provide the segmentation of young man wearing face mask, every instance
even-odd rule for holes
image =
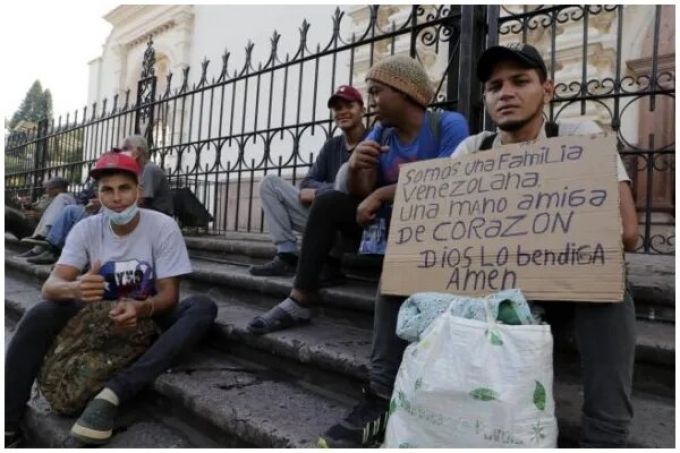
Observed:
[[[135,326],[138,319],[151,317],[164,331],[147,351],[131,365],[111,376],[103,390],[91,400],[71,430],[73,436],[89,444],[101,444],[110,440],[117,408],[134,397],[137,393],[173,364],[175,360],[197,343],[210,328],[216,315],[216,304],[207,296],[192,296],[179,303],[179,277],[192,272],[187,249],[178,227],[172,218],[160,213],[137,207],[140,188],[138,184],[139,165],[132,157],[114,151],[101,156],[90,174],[97,181],[101,212],[79,222],[68,237],[60,258],[42,288],[43,301],[32,308],[23,317],[7,350],[5,369],[13,371],[5,376],[5,419],[6,445],[15,436],[29,398],[32,384],[55,337],[72,317],[87,304],[105,299],[116,301],[109,315],[117,327]]]
[[[123,153],[128,155],[136,160],[142,170],[141,186],[144,189],[137,205],[173,216],[173,198],[167,178],[163,170],[158,165],[148,160],[148,148],[146,139],[140,135],[133,135],[125,138],[122,144]],[[58,213],[46,238],[41,243],[42,250],[40,254],[35,254],[26,261],[33,264],[52,264],[57,261],[69,233],[75,224],[90,215],[95,214],[99,211],[100,207],[91,179],[85,182],[85,187],[77,196],[77,203],[66,206]]]

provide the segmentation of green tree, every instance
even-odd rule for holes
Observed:
[[[43,90],[40,80],[36,80],[32,85],[28,91],[18,110],[13,115],[9,123],[10,129],[14,129],[19,122],[23,120],[33,122],[37,122],[43,119],[52,119],[52,97],[49,89]]]

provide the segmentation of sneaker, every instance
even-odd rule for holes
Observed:
[[[42,246],[37,245],[35,246],[29,250],[17,255],[17,257],[19,257],[24,258],[37,256],[43,253],[46,249],[46,248]]]
[[[260,265],[255,265],[250,267],[249,271],[251,275],[260,276],[293,276],[296,272],[296,267],[286,262],[278,256],[275,256],[273,260],[267,263]]]
[[[363,388],[364,398],[349,414],[344,420],[328,429],[318,440],[317,446],[321,448],[355,448],[379,446],[383,440],[388,417],[389,401],[377,395],[369,387]]]
[[[86,407],[80,417],[72,427],[70,432],[71,436],[87,444],[103,444],[108,442],[112,436],[114,424],[114,420],[117,410],[117,406],[106,400],[101,398],[94,398]]]
[[[34,264],[44,265],[47,264],[52,264],[57,261],[58,257],[52,250],[48,249],[39,255],[27,259],[27,262]]]
[[[325,264],[319,274],[319,279],[318,283],[319,287],[328,287],[341,285],[347,282],[347,278],[345,274],[337,267]]]
[[[26,237],[20,240],[21,243],[25,243],[43,246],[47,246],[48,244],[44,237],[40,236],[35,236],[37,237]]]

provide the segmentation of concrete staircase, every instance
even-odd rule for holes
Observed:
[[[195,271],[182,282],[182,296],[197,293],[209,294],[219,305],[219,314],[206,342],[176,368],[164,374],[130,406],[123,409],[110,447],[314,447],[319,434],[342,417],[360,397],[361,384],[367,380],[371,340],[372,308],[379,262],[350,255],[343,263],[352,277],[346,285],[322,290],[323,303],[311,325],[262,336],[251,336],[244,328],[252,317],[279,302],[289,292],[293,279],[252,277],[247,271],[248,265],[269,260],[275,251],[265,235],[236,233],[226,236],[186,237]],[[673,447],[675,427],[674,399],[675,383],[674,270],[672,257],[628,256],[629,274],[637,304],[638,332],[634,397],[635,418],[632,429],[631,447]],[[556,339],[555,388],[561,447],[577,445],[582,395],[578,361],[571,338]],[[7,342],[24,311],[39,301],[39,288],[49,272],[49,266],[33,266],[14,256],[24,248],[12,239],[6,239],[5,313]],[[80,446],[66,435],[74,420],[54,415],[40,395],[30,401],[25,424],[30,446],[65,447]]]

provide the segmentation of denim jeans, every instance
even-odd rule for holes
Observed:
[[[43,301],[26,312],[19,324],[6,352],[5,372],[5,431],[13,431],[18,427],[29,399],[32,385],[40,369],[44,358],[56,336],[73,316],[85,305],[81,301]],[[209,330],[216,316],[217,310],[215,303],[206,296],[199,295],[190,297],[182,301],[171,311],[154,316],[154,321],[162,328],[163,332],[147,351],[131,365],[115,374],[106,384],[118,397],[121,404],[128,401],[145,386],[153,382],[156,377],[173,365],[175,361],[197,344]]]
[[[33,233],[33,237],[39,236],[46,237],[55,221],[58,216],[64,208],[75,203],[74,197],[68,193],[59,193],[52,201],[41,215],[40,220]]]
[[[53,246],[59,249],[63,248],[69,232],[76,223],[88,216],[84,206],[78,204],[65,206],[56,217],[51,227],[48,235],[46,239]]]

